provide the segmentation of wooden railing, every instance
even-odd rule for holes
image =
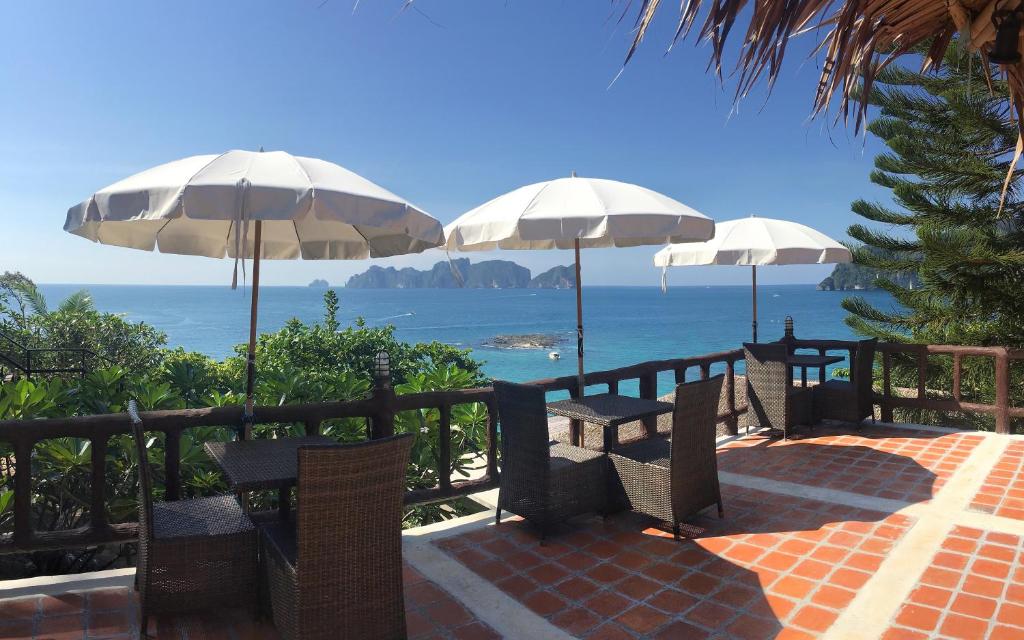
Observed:
[[[0,554],[51,549],[65,549],[133,541],[136,536],[137,523],[109,523],[105,503],[107,490],[105,462],[111,438],[130,433],[130,423],[125,413],[50,419],[0,421],[0,441],[13,446],[14,533],[0,537]],[[303,424],[308,434],[319,433],[324,421],[349,418],[367,419],[367,436],[372,439],[392,435],[395,415],[407,410],[436,409],[439,413],[438,486],[407,491],[405,504],[414,505],[446,500],[495,487],[498,480],[498,426],[495,396],[491,387],[396,395],[388,384],[378,384],[367,398],[354,401],[255,407],[254,413],[259,424]],[[64,437],[80,438],[91,441],[91,495],[88,525],[76,529],[59,531],[34,531],[32,521],[32,450],[39,441]],[[747,407],[737,406],[735,390],[735,363],[743,357],[742,350],[696,357],[648,362],[612,370],[587,373],[586,385],[605,385],[610,392],[617,392],[621,383],[638,379],[641,397],[656,397],[658,372],[673,371],[676,383],[686,381],[690,369],[698,369],[700,378],[710,377],[712,365],[721,364],[726,368],[726,408],[719,417],[735,432],[739,417]],[[145,412],[141,415],[147,431],[164,434],[165,499],[174,500],[181,498],[180,456],[182,434],[188,429],[216,426],[237,428],[242,423],[243,409],[240,405],[208,408]],[[453,406],[482,402],[488,409],[485,473],[478,479],[452,481],[451,419]],[[534,381],[547,391],[576,391],[576,376]],[[645,425],[652,433],[657,425],[649,420]]]
[[[881,342],[876,346],[881,366],[881,391],[875,393],[875,403],[879,405],[882,422],[893,422],[893,409],[902,408],[957,413],[993,415],[995,420],[995,432],[1003,434],[1011,433],[1010,418],[1024,418],[1024,407],[1012,406],[1010,390],[1010,366],[1013,361],[1024,360],[1024,350],[1001,347],[987,347],[893,343]],[[965,401],[963,397],[962,372],[963,359],[970,357],[990,358],[993,362],[995,395],[993,403]],[[852,366],[857,350],[857,341],[799,339],[788,336],[783,339],[794,349],[814,350],[823,355],[829,351],[846,351]],[[952,377],[950,389],[936,389],[934,380],[929,381],[927,359],[931,356],[952,357]],[[916,367],[914,386],[901,388],[910,390],[913,395],[893,394],[894,357],[905,356],[904,361],[913,361],[912,367]],[[825,368],[819,372],[820,379],[825,379]],[[942,397],[934,397],[937,391]]]

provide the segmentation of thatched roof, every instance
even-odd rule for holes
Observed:
[[[834,97],[838,98],[839,113],[845,118],[853,111],[858,127],[862,124],[872,81],[880,68],[921,45],[931,43],[923,65],[934,69],[941,63],[945,49],[956,34],[970,50],[978,51],[986,63],[997,32],[992,16],[996,11],[1013,10],[1021,6],[1021,0],[682,0],[674,43],[693,32],[700,14],[707,13],[696,32],[697,37],[709,39],[713,46],[711,65],[721,74],[725,42],[736,32],[741,13],[749,19],[737,62],[737,97],[744,96],[760,79],[770,83],[778,76],[789,36],[810,32],[807,36],[821,38],[817,51],[824,54],[824,62],[814,104],[815,112],[827,111]],[[642,0],[639,6],[634,42],[627,55],[627,62],[643,39],[662,1]],[[1005,67],[1018,115],[1024,100],[1024,66],[1017,64]],[[857,90],[862,81],[865,91]]]

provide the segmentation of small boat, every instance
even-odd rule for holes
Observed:
[[[548,355],[549,359],[554,360],[559,360],[560,358],[560,353],[557,351],[550,351]]]

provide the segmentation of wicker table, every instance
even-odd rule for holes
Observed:
[[[802,387],[807,387],[807,370],[810,368],[822,368],[832,364],[842,362],[845,358],[841,356],[815,355],[807,354],[790,354],[786,360],[786,364],[791,367],[796,367],[801,369],[801,381]],[[790,374],[789,378],[791,381],[792,377]]]
[[[618,442],[618,426],[638,420],[672,412],[674,407],[673,403],[654,400],[650,400],[612,394],[599,394],[584,397],[583,399],[570,399],[548,403],[547,408],[550,413],[566,417],[575,422],[571,440],[578,446],[583,446],[583,430],[578,425],[585,422],[603,426],[604,451],[609,452]]]
[[[297,450],[300,446],[334,443],[332,439],[321,435],[292,438],[245,440],[226,442],[207,442],[204,446],[205,450],[222,470],[230,487],[237,492],[246,492],[258,490],[279,489],[279,512],[282,519],[287,519],[290,508],[290,489],[297,483]]]

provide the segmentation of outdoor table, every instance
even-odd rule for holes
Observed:
[[[839,356],[800,354],[790,354],[786,360],[786,364],[791,367],[797,367],[801,369],[801,379],[802,387],[807,387],[807,372],[808,368],[822,368],[831,364],[835,364],[843,361],[845,357]],[[793,377],[789,376],[790,380]]]
[[[336,441],[324,436],[307,436],[291,438],[244,440],[225,442],[207,442],[204,446],[205,450],[221,469],[230,487],[237,492],[248,492],[258,490],[279,489],[279,514],[282,519],[287,520],[290,508],[290,489],[297,483],[297,450],[300,446],[330,444]]]
[[[649,417],[673,412],[674,405],[670,402],[643,399],[613,394],[596,394],[579,399],[575,398],[548,403],[547,410],[553,414],[570,418],[574,422],[573,429],[577,432],[571,435],[571,441],[578,446],[584,446],[583,429],[579,428],[580,424],[586,422],[603,426],[604,451],[609,452],[613,446],[618,444],[618,426]]]

